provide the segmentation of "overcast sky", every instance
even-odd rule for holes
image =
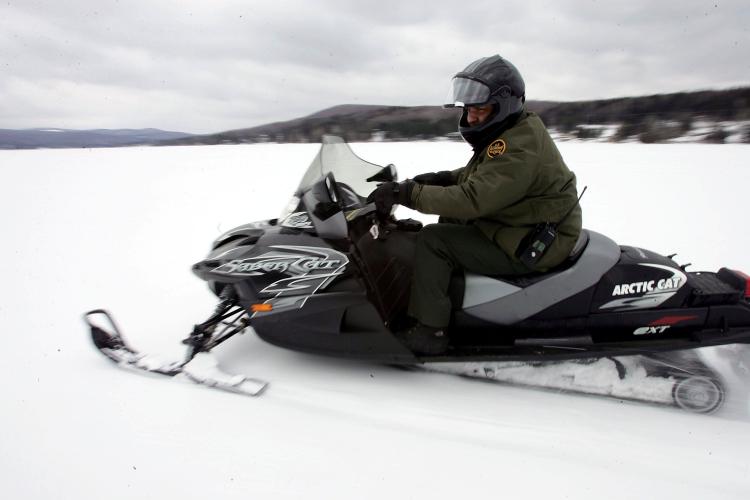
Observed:
[[[442,104],[451,76],[476,58],[498,53],[513,62],[525,76],[528,99],[578,100],[750,85],[750,5],[747,0],[630,0],[626,1],[584,0],[466,0],[462,1],[424,0],[285,0],[261,1],[217,0],[0,0],[0,128],[60,127],[65,128],[156,128],[201,133],[242,128],[306,115],[334,105],[348,103],[403,105]]]

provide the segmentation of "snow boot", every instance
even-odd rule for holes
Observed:
[[[438,355],[443,353],[447,350],[449,343],[449,339],[444,329],[425,325],[419,323],[404,331],[399,332],[397,336],[402,343],[416,354],[431,355]]]

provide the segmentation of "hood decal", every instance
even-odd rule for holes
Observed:
[[[283,309],[302,307],[308,298],[327,285],[344,272],[349,261],[345,254],[327,247],[296,246],[286,245],[271,245],[265,253],[254,257],[230,260],[210,272],[227,275],[248,277],[257,277],[272,273],[280,274],[285,276],[264,287],[260,292],[261,295],[273,294],[274,296],[264,302],[274,305],[273,312]]]

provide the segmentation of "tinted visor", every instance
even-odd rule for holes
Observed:
[[[444,102],[444,107],[460,107],[485,104],[489,100],[491,93],[490,88],[485,84],[475,80],[459,76],[455,76],[451,82],[451,86]]]

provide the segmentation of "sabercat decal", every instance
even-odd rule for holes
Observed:
[[[325,287],[338,276],[344,272],[349,261],[346,255],[330,248],[302,246],[272,245],[269,250],[259,256],[232,260],[212,270],[215,273],[235,276],[258,277],[271,273],[277,273],[285,277],[271,283],[258,292],[262,296],[273,295],[264,302],[272,304],[274,312],[302,307],[309,297]]]

